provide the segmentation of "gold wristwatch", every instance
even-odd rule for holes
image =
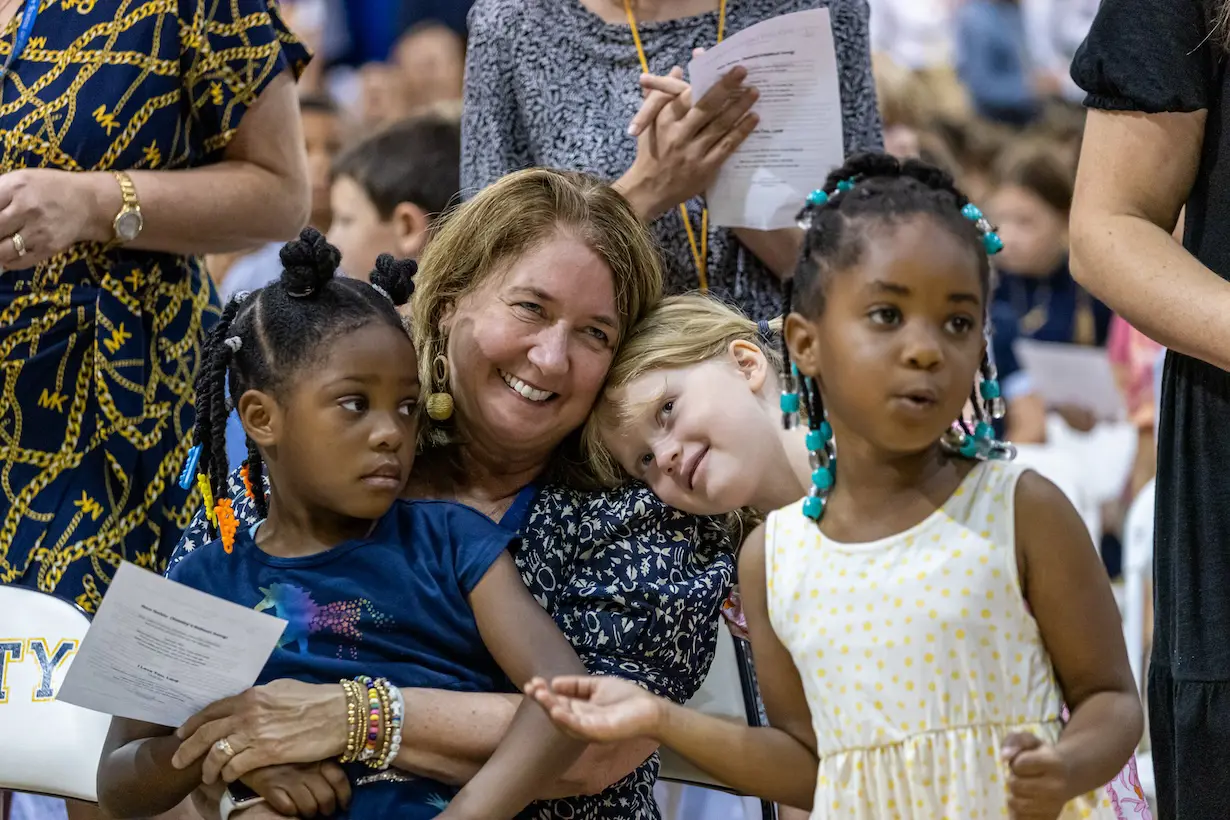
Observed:
[[[112,172],[120,187],[123,200],[122,208],[113,221],[113,227],[116,241],[123,243],[133,242],[139,235],[143,227],[143,217],[135,185],[127,173],[120,171]]]

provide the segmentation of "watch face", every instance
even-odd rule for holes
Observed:
[[[128,242],[137,238],[141,231],[143,226],[143,216],[137,211],[132,211],[121,214],[116,220],[115,225],[115,231],[117,236],[121,241]]]

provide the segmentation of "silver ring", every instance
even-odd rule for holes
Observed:
[[[228,739],[224,738],[218,741],[214,744],[214,748],[228,757],[233,757],[236,753]]]
[[[23,257],[27,254],[27,250],[24,239],[20,233],[15,233],[11,238],[12,244],[19,258]]]

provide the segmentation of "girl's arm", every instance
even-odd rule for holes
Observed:
[[[176,769],[170,761],[181,743],[170,728],[121,718],[113,718],[105,743],[97,774],[97,793],[100,807],[109,818],[151,817],[170,811],[178,805],[201,784],[201,761],[184,769]]]
[[[752,533],[742,547],[739,556],[740,589],[762,697],[771,728],[757,728],[719,720],[675,704],[667,704],[657,740],[714,777],[741,792],[773,802],[811,810],[815,791],[818,762],[810,712],[796,666],[770,624],[766,594],[765,531],[763,524]]]
[[[1023,589],[1072,716],[1054,749],[1060,763],[1067,799],[1095,790],[1112,780],[1132,756],[1144,730],[1142,707],[1127,657],[1118,610],[1105,571],[1080,516],[1059,489],[1039,475],[1028,471],[1019,479],[1015,502],[1017,551]],[[1029,772],[1020,771],[1019,761],[1012,766],[1018,777]]]
[[[741,592],[764,702],[772,728],[755,728],[709,716],[650,694],[625,681],[596,677],[533,681],[529,691],[557,723],[575,735],[591,741],[617,741],[640,735],[651,736],[712,776],[741,792],[784,805],[810,809],[814,798],[818,764],[808,705],[796,668],[770,625],[765,590],[764,531],[763,524],[746,540],[740,555]]]
[[[535,676],[577,675],[586,672],[575,652],[555,624],[527,590],[509,553],[502,553],[469,595],[481,637],[499,665],[513,682],[523,685]],[[442,817],[511,818],[541,794],[560,772],[576,762],[584,745],[562,734],[533,703],[521,704],[503,740],[487,762],[452,801]]]

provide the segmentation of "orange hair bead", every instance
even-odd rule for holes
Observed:
[[[255,496],[252,484],[250,478],[248,465],[245,463],[241,469],[241,475],[245,488],[245,492],[248,498],[254,500]]]
[[[215,510],[224,550],[228,554],[232,553],[238,528],[238,522],[236,518],[229,498],[224,498],[218,502]]]

